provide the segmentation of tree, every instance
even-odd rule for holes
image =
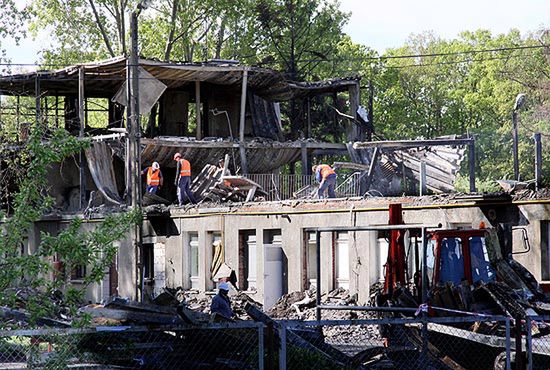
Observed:
[[[17,190],[15,194],[13,212],[8,215],[1,215],[6,220],[1,224],[0,243],[0,254],[3,258],[0,262],[0,305],[16,308],[24,304],[34,320],[40,316],[55,315],[63,305],[69,309],[69,313],[74,315],[82,300],[86,287],[102,280],[105,271],[112,262],[117,250],[114,242],[124,237],[131,226],[142,220],[139,211],[125,212],[107,217],[92,231],[83,231],[81,227],[85,221],[78,218],[73,219],[69,227],[57,235],[42,233],[36,250],[32,251],[28,249],[28,238],[35,222],[39,221],[44,214],[50,211],[53,203],[51,198],[45,195],[48,186],[46,173],[50,165],[76,153],[84,148],[88,143],[69,135],[65,130],[59,129],[46,136],[40,127],[33,126],[28,142],[14,156],[11,149],[3,147],[0,158],[4,161],[9,160],[11,170],[19,169],[24,175],[18,178]],[[77,288],[69,284],[70,272],[78,265],[88,266],[89,271],[82,287]],[[65,273],[54,270],[50,260],[55,256],[65,264]],[[54,305],[50,297],[54,291],[62,291],[61,305]],[[26,295],[22,301],[21,292]]]
[[[0,9],[2,9],[2,14],[0,17],[0,65],[10,61],[7,56],[5,51],[2,47],[2,41],[8,39],[13,39],[17,45],[25,35],[25,32],[23,26],[27,18],[27,12],[18,8],[14,0],[0,0]],[[5,68],[1,66],[0,71],[3,73],[9,72],[9,68]]]
[[[546,53],[545,48],[523,49],[517,47],[541,45],[531,34],[523,38],[517,30],[502,35],[494,36],[488,31],[480,30],[475,32],[464,32],[458,39],[447,41],[430,34],[414,35],[403,47],[389,51],[388,56],[419,55],[414,58],[397,58],[384,60],[379,67],[381,72],[377,77],[376,127],[385,137],[397,139],[421,137],[428,138],[442,135],[471,133],[476,136],[478,175],[487,179],[510,177],[511,159],[511,116],[513,101],[518,93],[525,92],[532,96],[532,107],[548,105],[548,79]],[[532,171],[532,156],[525,153],[521,166],[523,172]],[[532,115],[527,111],[522,114],[526,120]],[[490,52],[477,52],[480,50],[495,50]],[[532,148],[532,143],[524,143]],[[521,135],[526,139],[529,135]]]
[[[313,75],[316,68],[325,60],[332,59],[336,54],[336,46],[343,37],[342,30],[343,25],[347,22],[349,15],[340,11],[338,1],[326,0],[308,0],[304,1],[288,0],[262,0],[257,3],[256,9],[264,37],[266,41],[265,52],[272,57],[275,62],[275,66],[284,71],[290,80],[301,81],[308,79]]]
[[[44,49],[44,62],[55,64],[86,62],[126,54],[128,46],[126,41],[127,35],[127,19],[129,10],[134,9],[138,1],[122,0],[72,0],[67,2],[60,0],[35,0],[27,9],[31,16],[30,30],[33,35],[48,29],[51,33],[52,43]]]

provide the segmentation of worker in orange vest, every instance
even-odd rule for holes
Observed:
[[[177,188],[177,192],[179,204],[181,207],[184,203],[185,197],[189,198],[189,201],[194,204],[197,203],[190,189],[191,179],[191,166],[189,161],[183,158],[179,152],[174,155],[174,159],[177,163],[175,183],[174,184]]]
[[[153,162],[152,166],[147,168],[142,171],[142,175],[147,175],[146,182],[147,186],[146,187],[146,193],[156,194],[157,192],[163,184],[163,178],[159,163],[157,162]]]
[[[336,178],[337,176],[334,170],[328,165],[324,164],[312,166],[312,170],[315,175],[315,179],[320,183],[319,188],[317,194],[318,198],[325,198],[325,193],[328,189],[328,198],[336,198],[335,192]]]

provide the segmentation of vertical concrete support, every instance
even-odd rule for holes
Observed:
[[[534,135],[535,151],[535,182],[536,190],[539,190],[542,186],[542,149],[541,134],[539,133],[535,133]]]
[[[203,132],[201,116],[201,100],[200,85],[200,81],[195,81],[195,96],[196,123],[196,139],[201,141],[202,137],[202,132]]]
[[[304,238],[302,228],[295,226],[291,223],[287,222],[286,227],[282,229],[283,239],[283,248],[288,258],[288,291],[290,292],[303,290],[302,282],[307,278],[306,272],[303,268],[305,264],[303,251],[307,246],[307,241],[305,246],[304,243]]]
[[[321,285],[322,289],[321,288],[322,292],[327,292],[331,291],[334,287],[334,267],[333,269],[334,256],[333,251],[334,237],[332,232],[325,232],[321,234],[321,268],[323,273],[321,277],[322,281]]]
[[[186,266],[183,261],[189,261],[188,253],[189,249],[188,245],[189,235],[187,232],[181,232],[179,236],[167,237],[164,242],[165,246],[165,273],[166,287],[174,288],[181,286],[188,289],[188,285],[184,285],[188,282],[189,271],[188,270],[189,262]],[[188,279],[183,279],[185,275]]]
[[[221,216],[221,222],[223,222],[222,230],[225,230],[222,236],[225,253],[225,263],[234,270],[238,277],[240,265],[239,256],[239,227],[231,227],[228,217]],[[243,286],[243,282],[239,281],[238,283],[239,287]]]
[[[166,257],[166,248],[165,243],[161,242],[155,242],[153,248],[153,254],[154,288],[154,293],[159,294],[163,291],[165,286],[167,286],[166,275],[167,260]]]
[[[265,261],[264,232],[264,228],[257,228],[256,230],[257,242],[256,240],[257,245],[256,247],[257,257],[256,255],[257,265],[256,273],[257,279],[257,300],[255,296],[256,301],[262,302],[264,301],[265,281],[265,277],[264,273],[265,269]]]
[[[212,258],[212,250],[211,246],[212,242],[211,234],[203,229],[198,232],[198,240],[199,246],[198,250],[199,268],[199,280],[198,289],[203,292],[210,290],[212,285],[210,281],[211,280],[210,271],[211,264]]]
[[[85,77],[84,68],[80,66],[79,70],[78,89],[78,104],[79,102],[78,110],[80,127],[79,132],[79,137],[81,140],[84,136],[85,126],[85,92],[84,81]],[[85,162],[85,155],[82,149],[79,154],[79,173],[80,195],[79,209],[82,210],[86,207],[86,187],[85,168],[84,170]]]
[[[126,297],[132,300],[137,300],[136,285],[139,280],[137,275],[137,271],[135,267],[137,264],[135,249],[133,241],[133,230],[129,232],[129,233],[127,238],[123,239],[118,250],[117,257],[118,277],[119,275],[118,284],[118,292],[121,297]]]
[[[468,144],[468,148],[469,174],[469,178],[470,192],[472,193],[476,192],[475,177],[475,140],[472,136],[470,144]]]

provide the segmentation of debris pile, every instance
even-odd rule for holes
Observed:
[[[316,320],[316,299],[314,291],[309,290],[305,292],[293,292],[282,296],[274,306],[266,312],[269,316],[275,319],[290,320]],[[326,305],[350,306],[357,304],[357,295],[351,295],[347,289],[338,288],[328,293],[323,293],[321,297],[321,304]],[[332,310],[324,310],[322,319],[333,320],[370,319],[374,317],[374,314],[364,311]]]
[[[191,190],[197,199],[215,202],[225,202],[229,201],[238,202],[250,201],[254,200],[257,195],[267,195],[263,190],[260,185],[242,176],[223,176],[224,169],[210,164],[206,164],[201,171],[194,179],[191,186]]]
[[[185,294],[184,305],[191,310],[206,314],[210,314],[210,308],[212,297],[204,294],[191,291],[186,291]],[[247,303],[249,303],[260,309],[263,308],[261,304],[255,301],[248,295],[242,292],[239,292],[235,295],[230,295],[231,301],[231,307],[236,317],[241,320],[248,320],[250,319],[244,308]]]
[[[10,328],[17,329],[27,328],[35,325],[62,328],[66,328],[71,326],[70,310],[64,303],[62,291],[56,290],[48,294],[45,294],[30,288],[24,289],[8,289],[4,290],[4,294],[11,296],[14,300],[17,308],[0,307],[0,327],[5,330]],[[35,306],[36,302],[32,302],[31,297],[35,300],[37,296],[41,302],[42,312],[47,313],[48,317],[34,317],[27,308],[30,304]]]

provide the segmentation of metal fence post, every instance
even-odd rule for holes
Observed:
[[[532,370],[533,366],[532,359],[532,341],[531,322],[531,318],[527,315],[525,324],[526,326],[526,344],[527,364],[527,368],[528,370]]]
[[[287,366],[287,356],[286,329],[286,325],[282,321],[279,326],[279,338],[280,342],[279,357],[279,370],[286,370]]]
[[[516,354],[515,359],[516,369],[520,370],[524,369],[523,353],[522,344],[522,319],[519,315],[515,317],[515,348]]]
[[[426,311],[422,311],[422,328],[421,332],[422,342],[421,359],[421,363],[425,365],[424,366],[428,367],[428,362],[427,364],[428,356],[427,358],[428,340],[428,328],[427,313]]]
[[[258,369],[260,370],[264,370],[264,328],[263,323],[259,323],[258,328]]]
[[[506,327],[506,368],[507,370],[511,370],[511,336],[510,323],[510,319],[508,316],[505,323]]]

